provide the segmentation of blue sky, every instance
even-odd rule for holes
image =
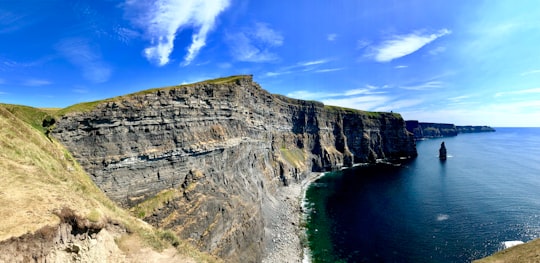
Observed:
[[[328,104],[366,110],[400,112],[404,118],[425,121],[498,126],[540,126],[540,6],[537,1],[466,1],[328,0],[269,1],[265,0],[106,0],[66,1],[26,0],[16,1],[0,0],[0,102],[22,104],[40,107],[63,107],[80,102],[107,98],[150,88],[195,82],[206,79],[239,74],[253,74],[255,80],[268,91],[301,99],[318,100]]]

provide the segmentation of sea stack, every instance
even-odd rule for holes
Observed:
[[[446,160],[447,158],[447,153],[445,145],[444,141],[443,143],[442,141],[441,146],[439,150],[439,159],[442,160]]]

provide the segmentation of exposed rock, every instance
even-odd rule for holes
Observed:
[[[415,138],[435,138],[440,137],[455,136],[458,134],[458,130],[454,124],[436,123],[430,123],[414,121],[406,121],[407,129],[410,132],[414,134]]]
[[[265,216],[262,209],[283,185],[300,180],[313,171],[328,171],[361,162],[374,162],[379,159],[392,160],[415,157],[417,153],[413,136],[406,131],[404,121],[398,113],[373,113],[327,106],[317,102],[297,100],[266,92],[248,76],[240,76],[224,82],[205,82],[172,88],[153,90],[105,101],[88,112],[68,113],[58,121],[52,135],[66,145],[100,188],[113,200],[127,207],[145,204],[153,209],[152,213],[139,215],[154,225],[174,230],[180,237],[190,240],[201,248],[229,261],[260,262],[263,256]],[[170,194],[160,199],[152,198],[167,188]]]
[[[57,214],[61,219],[61,223],[56,226],[46,226],[34,233],[29,233],[19,237],[14,237],[0,242],[0,262],[125,262],[125,256],[117,246],[114,240],[115,236],[119,234],[118,229],[113,227],[114,231],[107,231],[111,226],[92,223],[75,215],[71,210],[65,208]]]
[[[445,145],[444,141],[443,143],[442,141],[441,146],[439,150],[439,159],[444,161],[445,160],[447,159],[447,151]]]
[[[456,126],[458,133],[470,133],[489,132],[493,132],[497,131],[493,128],[488,126]]]
[[[416,139],[456,136],[460,133],[466,133],[489,132],[493,132],[496,130],[488,126],[457,126],[453,124],[438,123],[434,123],[420,122],[416,120],[407,120],[406,125],[407,131],[413,133]]]

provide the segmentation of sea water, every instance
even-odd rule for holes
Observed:
[[[467,262],[484,257],[502,249],[504,245],[526,242],[540,237],[540,128],[499,128],[493,133],[474,133],[417,142],[418,157],[399,166],[383,165],[358,167],[326,174],[311,185],[305,193],[309,208],[307,223],[308,241],[313,262]],[[443,162],[438,159],[438,149],[444,140],[449,158]]]

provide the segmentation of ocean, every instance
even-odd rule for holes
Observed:
[[[467,262],[487,256],[501,249],[504,241],[528,241],[540,237],[540,128],[496,128],[497,132],[464,134],[457,136],[417,141],[418,157],[399,166],[385,165],[363,166],[326,174],[311,185],[306,191],[307,213],[306,223],[312,262]],[[444,140],[448,153],[448,159],[443,162],[438,159],[438,149]]]

